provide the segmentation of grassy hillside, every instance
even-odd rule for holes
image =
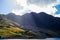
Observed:
[[[1,14],[0,17],[0,38],[26,38],[33,37],[32,34],[33,34],[32,32],[31,36],[27,35],[26,36],[26,31],[15,26],[21,26],[19,24],[10,20],[5,17],[6,16]]]

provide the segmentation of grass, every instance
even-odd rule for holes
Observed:
[[[31,31],[28,31],[21,29],[20,28],[8,25],[0,24],[0,37],[3,38],[12,38],[10,37],[15,38],[13,37],[19,38],[17,37],[22,38],[20,37],[25,38],[32,38],[36,35]]]
[[[24,29],[19,28],[16,26],[14,25],[17,25],[23,27],[21,25],[15,22],[8,19],[3,15],[0,15],[0,38],[26,38],[33,37],[33,33],[28,31],[27,33],[26,30],[22,30]],[[28,32],[29,32],[29,33],[28,34]],[[34,33],[34,35],[35,35],[35,34]]]

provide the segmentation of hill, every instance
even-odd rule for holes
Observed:
[[[6,18],[6,16],[1,14],[0,14],[0,38],[29,38],[30,36],[28,35],[28,33],[26,33],[26,31],[20,28],[16,27],[16,26],[20,26],[18,25],[19,24]],[[34,34],[33,33],[29,33],[29,34],[31,34],[31,37],[33,37]],[[28,31],[28,32],[30,32]],[[26,35],[27,34],[27,35]]]
[[[51,16],[53,15],[48,15],[47,13],[43,12],[38,13],[32,12],[31,13],[27,13],[22,16],[18,15],[13,14],[15,13],[11,13],[7,15],[6,15],[8,19],[12,20],[20,24],[24,26],[23,28],[22,26],[22,29],[27,30],[31,30],[38,33],[38,34],[42,32],[43,35],[43,33],[49,37],[60,37],[60,31],[59,33],[60,29],[60,18],[56,17]],[[10,18],[10,16],[11,16],[11,17]],[[12,19],[12,18],[13,18],[14,19]]]
[[[51,36],[49,36],[45,33],[40,32],[42,31],[38,32],[35,32],[31,30],[24,30],[20,28],[19,27],[23,27],[22,26],[15,22],[10,20],[5,16],[7,15],[0,14],[0,39],[7,39],[5,38],[10,39],[18,39],[16,38],[23,39],[38,39],[50,37]],[[20,26],[18,27],[16,26]]]

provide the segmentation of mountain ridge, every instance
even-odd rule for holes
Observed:
[[[59,20],[60,20],[60,18],[49,15],[43,12],[40,13],[35,13],[35,12],[28,13],[23,15],[23,16],[19,16],[18,18],[17,15],[16,16],[12,17],[13,19],[9,18],[9,15],[7,16],[7,18],[12,20],[18,22],[19,24],[24,25],[24,26],[27,25],[27,26],[39,26],[36,24],[36,22],[35,22],[37,20],[38,23],[42,24],[42,25],[46,25],[47,27],[48,25],[52,25],[53,24],[53,22],[56,22],[57,23],[58,20],[60,22]],[[34,18],[36,18],[35,20]],[[29,24],[29,23],[31,23]],[[15,20],[14,20],[15,19]],[[57,26],[58,26],[58,25]]]
[[[24,26],[24,27],[21,28],[25,30],[30,30],[38,32],[41,31],[45,33],[50,33],[50,30],[52,34],[57,33],[57,36],[58,34],[60,38],[60,31],[59,33],[60,29],[60,18],[52,16],[53,15],[48,15],[47,13],[43,12],[38,13],[33,12],[25,14],[23,16],[19,16],[18,18],[16,16],[18,15],[14,16],[15,17],[17,18],[17,19],[13,21],[15,21]],[[11,19],[9,17],[8,15],[8,19]],[[46,31],[49,30],[48,32]],[[11,20],[13,20],[12,18]],[[17,20],[18,20],[18,21],[17,22]],[[44,30],[45,30],[45,31],[44,32]]]

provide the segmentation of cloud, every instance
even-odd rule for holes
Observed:
[[[16,0],[16,8],[13,9],[12,12],[18,14],[16,15],[21,15],[25,14],[25,13],[28,9],[27,8],[28,4],[27,6],[27,0]]]
[[[39,13],[40,12],[45,12],[52,15],[51,13],[53,13],[57,10],[54,8],[52,8],[52,5],[47,6],[43,7],[37,6],[33,4],[32,3],[29,7],[29,11],[30,9],[31,11]]]
[[[57,3],[60,4],[60,0],[57,0]]]
[[[40,6],[44,5],[42,6],[48,5],[52,3],[54,3],[58,0],[28,0],[28,3],[31,4],[35,4]]]
[[[56,17],[60,17],[60,14],[55,14],[57,15],[53,15]]]
[[[53,6],[55,6],[60,3],[59,1],[60,1],[60,0],[20,0],[16,0],[16,7],[11,11],[17,15],[24,15],[25,13],[34,12],[38,13],[41,12],[45,12],[56,17],[55,12],[58,10]]]

